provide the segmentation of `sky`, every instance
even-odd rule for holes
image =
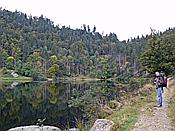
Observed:
[[[119,40],[127,40],[128,38],[135,37],[148,34],[151,32],[150,28],[156,29],[158,31],[163,31],[171,27],[175,27],[175,0],[0,0],[0,7],[7,10],[14,11],[16,10],[28,14],[26,15],[39,16],[43,14],[44,18],[45,16],[53,21],[55,25],[62,25],[69,26],[74,29],[79,28],[84,24],[89,25],[91,29],[96,26],[98,32],[106,34],[110,33],[114,33],[118,36]]]

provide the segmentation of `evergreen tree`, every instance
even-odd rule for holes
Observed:
[[[142,65],[143,65],[146,71],[153,73],[156,71],[162,71],[166,73],[168,75],[175,71],[174,66],[175,68],[175,34],[171,34],[160,36],[159,36],[155,34],[154,35],[150,40],[147,46],[147,48],[142,55],[141,58]]]

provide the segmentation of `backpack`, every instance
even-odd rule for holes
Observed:
[[[167,78],[164,78],[163,81],[163,87],[166,87],[167,85]]]
[[[164,83],[164,81],[163,77],[158,77],[157,80],[158,78],[157,85],[163,87]]]

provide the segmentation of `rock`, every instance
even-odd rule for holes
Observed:
[[[93,127],[89,130],[92,131],[110,131],[112,127],[114,124],[114,122],[110,120],[104,119],[97,119],[94,124]]]
[[[12,71],[11,75],[16,78],[16,77],[20,76],[18,74],[13,71]]]
[[[9,89],[14,89],[19,83],[15,81],[9,86],[5,88]]]
[[[9,131],[60,131],[62,130],[56,127],[50,126],[44,126],[42,127],[33,125],[31,126],[25,126],[13,128],[8,130]]]
[[[69,129],[69,131],[78,131],[78,129],[76,128],[73,128]]]

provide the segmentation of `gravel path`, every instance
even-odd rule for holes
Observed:
[[[163,106],[161,107],[153,107],[151,110],[150,107],[147,111],[147,109],[142,109],[141,111],[141,115],[139,117],[138,121],[135,125],[134,129],[131,131],[175,131],[175,128],[171,127],[169,118],[168,117],[168,100],[169,90],[167,89],[165,89],[163,95]],[[169,81],[169,84],[173,85],[172,84],[173,81]]]

